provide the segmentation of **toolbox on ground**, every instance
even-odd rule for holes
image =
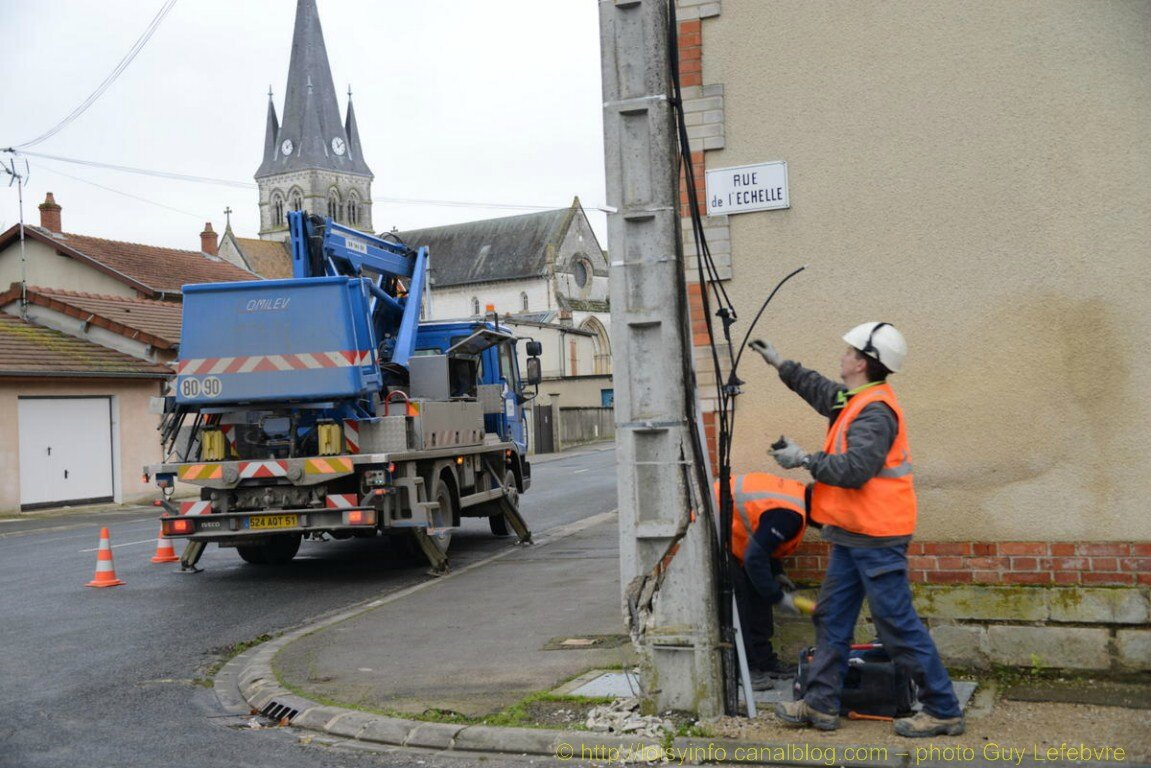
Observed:
[[[888,717],[901,717],[910,715],[917,698],[915,684],[906,671],[894,664],[880,642],[851,646],[840,702],[840,714],[845,716],[852,711],[861,714]],[[808,676],[815,649],[813,645],[800,651],[798,672],[793,688],[795,701],[801,699],[806,692]]]

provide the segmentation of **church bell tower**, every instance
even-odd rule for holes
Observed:
[[[288,240],[287,211],[298,210],[329,217],[339,223],[367,232],[373,232],[370,188],[374,177],[364,159],[349,88],[346,118],[340,121],[338,104],[315,0],[298,0],[293,41],[282,122],[278,120],[270,89],[263,160],[254,177],[258,185],[261,216],[260,239]]]

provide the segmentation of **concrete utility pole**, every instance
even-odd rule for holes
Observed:
[[[607,216],[611,264],[612,345],[614,354],[622,582],[632,637],[640,649],[643,689],[648,709],[694,711],[704,718],[724,714],[716,598],[715,535],[709,516],[706,458],[695,435],[694,375],[692,368],[678,201],[677,142],[670,96],[667,0],[600,0],[605,139],[608,204],[617,211]]]

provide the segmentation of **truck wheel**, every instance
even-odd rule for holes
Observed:
[[[289,563],[295,556],[300,546],[302,537],[298,534],[280,534],[263,539],[258,543],[247,545],[240,545],[236,547],[237,552],[245,562],[256,565],[283,565]]]
[[[302,538],[301,534],[281,534],[270,537],[263,546],[265,560],[268,565],[284,565],[292,561],[300,547]]]
[[[507,520],[499,503],[491,504],[492,509],[488,517],[490,527],[492,534],[498,537],[505,537],[511,535]],[[505,476],[505,487],[511,489],[507,496],[509,502],[518,510],[519,495],[514,474],[509,468]]]
[[[452,527],[454,520],[454,506],[451,490],[446,481],[441,477],[437,477],[434,487],[434,491],[431,500],[438,504],[438,511],[433,514],[432,523],[434,527],[442,529]],[[451,532],[447,531],[441,535],[429,537],[441,553],[446,553],[450,544]]]
[[[240,557],[247,563],[257,565],[263,565],[267,564],[264,547],[261,543],[254,545],[237,545],[236,550]]]

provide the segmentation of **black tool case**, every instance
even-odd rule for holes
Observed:
[[[881,643],[852,645],[848,659],[848,670],[845,677],[840,702],[840,715],[846,715],[853,711],[859,714],[888,717],[904,717],[912,714],[912,708],[916,700],[916,690],[914,682],[905,670],[894,665]],[[806,692],[808,674],[815,649],[813,645],[800,651],[798,673],[793,685],[794,699],[800,700]]]

